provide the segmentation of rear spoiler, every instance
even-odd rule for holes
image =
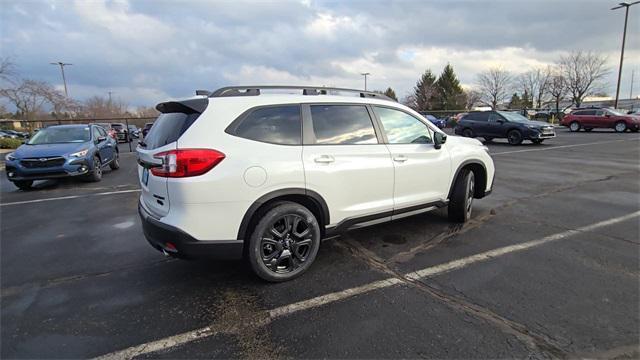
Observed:
[[[195,99],[191,99],[179,101],[172,101],[160,103],[155,107],[159,112],[164,113],[179,112],[188,114],[195,113],[203,113],[207,107],[209,103],[208,98],[199,98]]]

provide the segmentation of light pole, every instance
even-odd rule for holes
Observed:
[[[631,3],[625,2],[618,3],[620,4],[610,10],[613,10],[625,7],[625,16],[623,36],[621,53],[619,69],[617,85],[615,101],[614,108],[618,107],[619,94],[620,88],[621,76],[623,64],[625,43],[626,38],[627,22],[628,18],[629,8],[633,5],[640,3],[640,0]]]
[[[56,62],[52,62],[49,64],[53,65],[57,65],[60,66],[63,82],[64,84],[65,96],[68,97],[68,93],[65,75],[64,70],[64,66],[71,65],[73,65],[70,63]]]
[[[362,73],[360,74],[364,76],[364,89],[366,92],[367,88],[367,76],[368,76],[371,74],[367,72],[366,73]]]

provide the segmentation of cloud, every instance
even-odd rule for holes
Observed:
[[[557,1],[543,0],[525,2],[491,1],[387,1],[347,2],[325,1],[231,2],[148,0],[94,0],[70,2],[62,0],[32,1],[5,0],[0,17],[3,35],[0,41],[4,56],[13,57],[22,76],[61,85],[59,70],[49,64],[50,60],[74,63],[67,70],[70,93],[80,99],[115,91],[127,97],[126,101],[135,105],[152,105],[169,97],[192,96],[194,89],[212,89],[233,84],[300,84],[363,87],[361,72],[370,72],[369,88],[383,89],[391,85],[400,96],[409,92],[422,72],[429,67],[437,75],[448,62],[452,64],[463,85],[473,85],[477,73],[489,67],[499,65],[517,73],[532,67],[550,65],[562,54],[577,49],[598,51],[609,56],[608,63],[612,70],[618,66],[623,14],[600,1]],[[640,42],[638,16],[630,16],[622,93],[627,95],[632,68],[640,75]],[[608,79],[610,94],[615,90],[616,71]]]

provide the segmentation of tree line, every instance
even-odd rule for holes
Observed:
[[[606,66],[607,57],[594,52],[584,51],[574,51],[558,59],[554,64],[543,67],[534,67],[520,74],[515,74],[501,67],[494,67],[477,74],[475,83],[467,89],[462,87],[452,66],[448,63],[437,78],[429,68],[424,72],[417,81],[411,93],[402,99],[402,103],[419,112],[445,110],[469,110],[476,106],[489,106],[493,109],[504,107],[515,109],[532,108],[541,108],[546,105],[551,105],[559,112],[561,101],[571,100],[571,106],[580,107],[587,96],[602,95],[606,85],[604,81],[609,70]],[[397,100],[393,89],[389,88],[384,92],[379,92]]]
[[[138,107],[133,109],[124,101],[105,96],[94,96],[82,101],[68,97],[62,92],[47,82],[20,77],[15,70],[15,65],[9,58],[2,58],[0,62],[0,97],[3,98],[15,108],[15,112],[9,112],[4,104],[0,104],[0,117],[24,120],[32,120],[82,118],[119,118],[150,117],[157,116],[158,112],[152,107]]]

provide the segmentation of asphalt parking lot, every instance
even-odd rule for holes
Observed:
[[[576,358],[640,358],[640,239],[640,134],[619,134],[608,131],[572,133],[559,128],[558,137],[541,145],[508,146],[505,141],[489,144],[497,169],[493,195],[475,202],[474,219],[463,227],[449,224],[442,210],[351,232],[323,243],[316,263],[304,276],[285,284],[262,283],[241,261],[184,261],[164,258],[144,241],[137,213],[138,186],[133,154],[122,153],[121,170],[106,170],[101,183],[85,183],[73,180],[41,183],[36,191],[20,192],[9,183],[3,170],[0,180],[1,246],[1,358],[80,358],[104,356],[108,358],[285,358]]]

